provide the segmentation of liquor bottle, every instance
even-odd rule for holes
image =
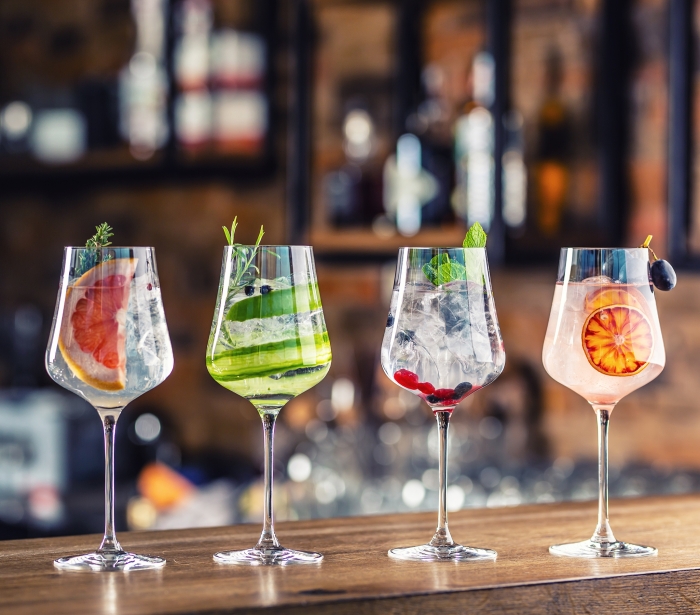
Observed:
[[[545,84],[545,98],[540,108],[538,123],[539,139],[537,149],[534,177],[537,212],[536,219],[539,232],[547,236],[553,236],[559,231],[563,215],[567,204],[570,179],[569,158],[572,135],[570,116],[561,95],[562,73],[562,64],[561,53],[555,48],[551,49],[546,61]]]

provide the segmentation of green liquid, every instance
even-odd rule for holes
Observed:
[[[222,386],[248,399],[261,412],[279,411],[286,402],[320,382],[328,372],[331,360],[330,343],[320,308],[320,298],[315,284],[273,290],[267,294],[236,298],[226,313],[226,317],[219,328],[213,327],[208,349],[206,362],[209,373]]]

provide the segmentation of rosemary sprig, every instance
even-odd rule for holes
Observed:
[[[105,247],[111,245],[111,241],[108,239],[114,236],[113,228],[105,222],[95,227],[96,231],[95,235],[86,241],[86,247],[91,248],[89,247],[96,248]]]
[[[98,264],[98,252],[92,249],[107,247],[111,244],[110,238],[114,236],[112,227],[105,222],[96,226],[96,233],[86,241],[85,247],[88,249],[79,253],[78,265],[76,272],[76,276],[84,275],[84,273]],[[112,255],[106,255],[102,262],[112,259]]]
[[[232,249],[232,257],[234,260],[235,270],[231,277],[231,282],[226,299],[227,307],[232,301],[234,296],[245,286],[254,281],[255,274],[259,274],[259,270],[257,266],[251,267],[254,272],[253,279],[249,279],[251,266],[260,246],[264,233],[264,228],[262,224],[255,244],[252,248],[241,244],[235,243],[235,234],[238,224],[236,215],[233,221],[230,230],[224,226],[222,227],[228,244]],[[233,349],[237,345],[232,338],[231,333],[227,327],[223,327],[223,343]]]
[[[230,233],[227,227],[223,226],[222,227],[229,246],[233,246],[234,244],[235,231],[236,231],[238,225],[237,222],[237,215],[232,222]],[[262,231],[262,226],[261,229]]]
[[[262,239],[264,235],[264,228],[262,224],[254,247],[250,248],[241,244],[235,243],[235,232],[238,225],[236,216],[232,223],[230,231],[226,227],[222,227],[229,246],[231,246],[236,257],[235,262],[236,269],[232,277],[231,284],[231,288],[229,292],[229,297],[240,289],[247,282],[243,278],[250,268],[257,253]],[[253,265],[253,269],[258,273],[258,268]]]

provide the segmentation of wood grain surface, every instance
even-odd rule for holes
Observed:
[[[256,542],[260,528],[250,525],[205,529],[120,534],[121,545],[133,551],[166,557],[168,565],[161,571],[138,571],[130,573],[61,573],[51,566],[55,557],[92,550],[99,544],[98,536],[87,536],[0,542],[0,612],[16,615],[94,613],[98,614],[261,613],[359,615],[378,613],[413,614],[438,613],[521,614],[656,613],[667,615],[700,612],[700,556],[700,495],[612,501],[612,525],[618,538],[659,547],[657,557],[620,560],[579,560],[550,556],[547,549],[550,544],[589,537],[595,527],[596,503],[572,503],[463,511],[450,515],[451,534],[461,543],[497,549],[498,561],[482,563],[416,563],[391,561],[386,554],[389,547],[418,544],[429,539],[436,523],[434,514],[403,514],[278,524],[278,534],[285,547],[320,550],[327,558],[318,566],[248,568],[215,564],[211,557],[216,550],[249,547]]]

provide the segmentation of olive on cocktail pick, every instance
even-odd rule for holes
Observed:
[[[650,269],[651,273],[652,282],[659,290],[666,291],[672,290],[676,286],[677,278],[675,271],[669,262],[663,259],[659,259],[649,245],[652,238],[650,234],[641,247],[648,248],[654,259]]]

